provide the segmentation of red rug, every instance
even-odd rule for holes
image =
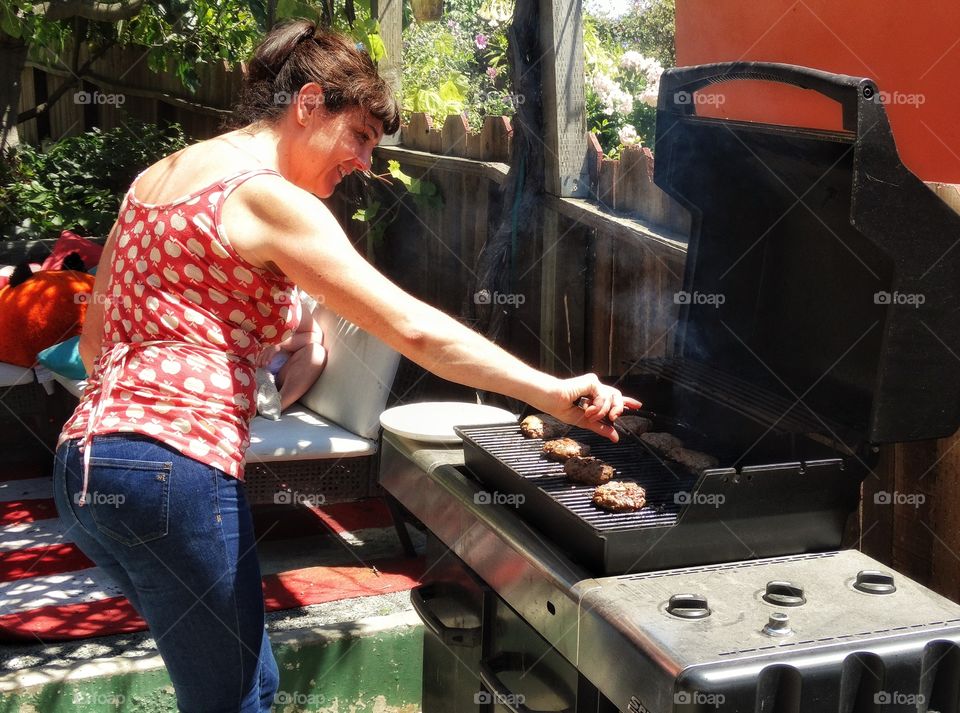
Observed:
[[[29,641],[59,641],[143,630],[147,627],[118,589],[63,533],[52,498],[49,477],[29,477],[18,479],[0,475],[0,642]],[[416,584],[423,570],[423,558],[405,558],[387,509],[381,498],[309,509],[278,511],[255,513],[259,528],[267,532],[260,563],[265,572],[263,586],[267,611],[277,611],[338,600],[409,590]],[[284,547],[284,542],[296,543],[297,537],[311,537],[309,548]],[[289,551],[299,549],[316,554],[292,558],[295,562],[291,569]],[[269,552],[288,553],[277,557],[280,571],[271,565]]]

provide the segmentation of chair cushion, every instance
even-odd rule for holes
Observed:
[[[81,380],[86,379],[87,375],[79,353],[79,344],[80,336],[76,335],[64,341],[47,348],[38,353],[38,362],[55,374],[60,374],[70,379]]]
[[[86,385],[86,380],[75,380],[56,372],[52,372],[53,380],[58,383],[66,390],[75,397],[79,399],[81,396]]]
[[[260,462],[302,460],[369,456],[377,452],[376,441],[362,438],[321,416],[299,405],[295,405],[275,421],[259,417],[254,418],[251,424],[251,437],[247,457],[247,462]]]
[[[4,362],[0,362],[0,387],[9,387],[29,384],[34,381],[34,374],[32,369]]]
[[[65,259],[70,253],[77,253],[84,263],[86,270],[95,267],[100,260],[104,247],[76,234],[69,230],[63,230],[59,238],[53,247],[51,253],[42,264],[42,270],[61,270]]]
[[[386,405],[399,363],[400,355],[380,340],[330,311],[319,306],[316,317],[324,333],[324,346],[327,352],[327,364],[316,382],[300,401],[302,405],[362,437],[375,440],[379,434],[379,418]]]
[[[44,270],[33,274],[30,278],[14,287],[8,285],[0,290],[0,361],[29,367],[36,363],[38,352],[81,332],[89,295],[93,291],[94,276],[74,271],[50,271]]]

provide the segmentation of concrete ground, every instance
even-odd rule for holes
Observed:
[[[409,591],[347,599],[266,614],[266,620],[282,677],[274,710],[283,713],[419,713],[422,667],[422,624],[410,605]],[[68,642],[0,645],[0,713],[156,713],[176,710],[172,687],[149,632],[137,632]],[[288,510],[282,518],[291,535],[263,541],[257,546],[264,573],[310,567],[327,548],[342,548],[346,545],[323,534],[297,527]],[[391,529],[373,533],[356,546],[366,561],[397,553],[397,537]],[[418,549],[423,547],[423,534],[408,527]]]

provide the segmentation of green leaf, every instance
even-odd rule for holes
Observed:
[[[409,190],[413,181],[415,180],[401,170],[399,162],[395,160],[388,160],[388,171],[392,177],[400,181]]]
[[[4,1],[0,7],[0,30],[14,38],[20,38],[22,35],[22,26],[17,16],[8,2]]]
[[[386,49],[381,37],[379,34],[368,34],[366,45],[370,56],[374,63],[378,63],[387,56]]]
[[[454,81],[447,80],[439,87],[439,94],[445,103],[462,103],[464,100],[464,96],[460,89]]]

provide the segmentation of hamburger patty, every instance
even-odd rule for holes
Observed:
[[[598,485],[610,481],[615,473],[614,468],[595,457],[589,456],[584,457],[575,456],[568,459],[564,465],[564,472],[569,479],[575,482],[590,485]]]
[[[648,432],[640,435],[641,440],[655,450],[665,455],[669,456],[672,451],[683,447],[683,441],[668,433],[658,432]]]
[[[641,509],[646,503],[645,490],[639,485],[633,482],[625,481],[612,481],[598,486],[595,490],[592,497],[592,503],[604,509],[615,512],[631,512]]]
[[[701,452],[684,448],[677,448],[668,453],[669,457],[696,474],[701,474],[704,470],[718,466],[719,462],[717,458]]]
[[[652,421],[647,418],[631,414],[627,414],[619,417],[615,422],[621,425],[629,432],[636,436],[640,436],[649,431],[652,427]]]
[[[547,414],[541,413],[526,417],[520,424],[520,430],[524,437],[529,438],[533,438],[552,439],[564,436],[569,431],[570,426]]]
[[[587,456],[591,453],[589,446],[580,443],[570,438],[562,438],[555,440],[551,440],[544,443],[542,453],[547,459],[563,462],[575,456]]]

